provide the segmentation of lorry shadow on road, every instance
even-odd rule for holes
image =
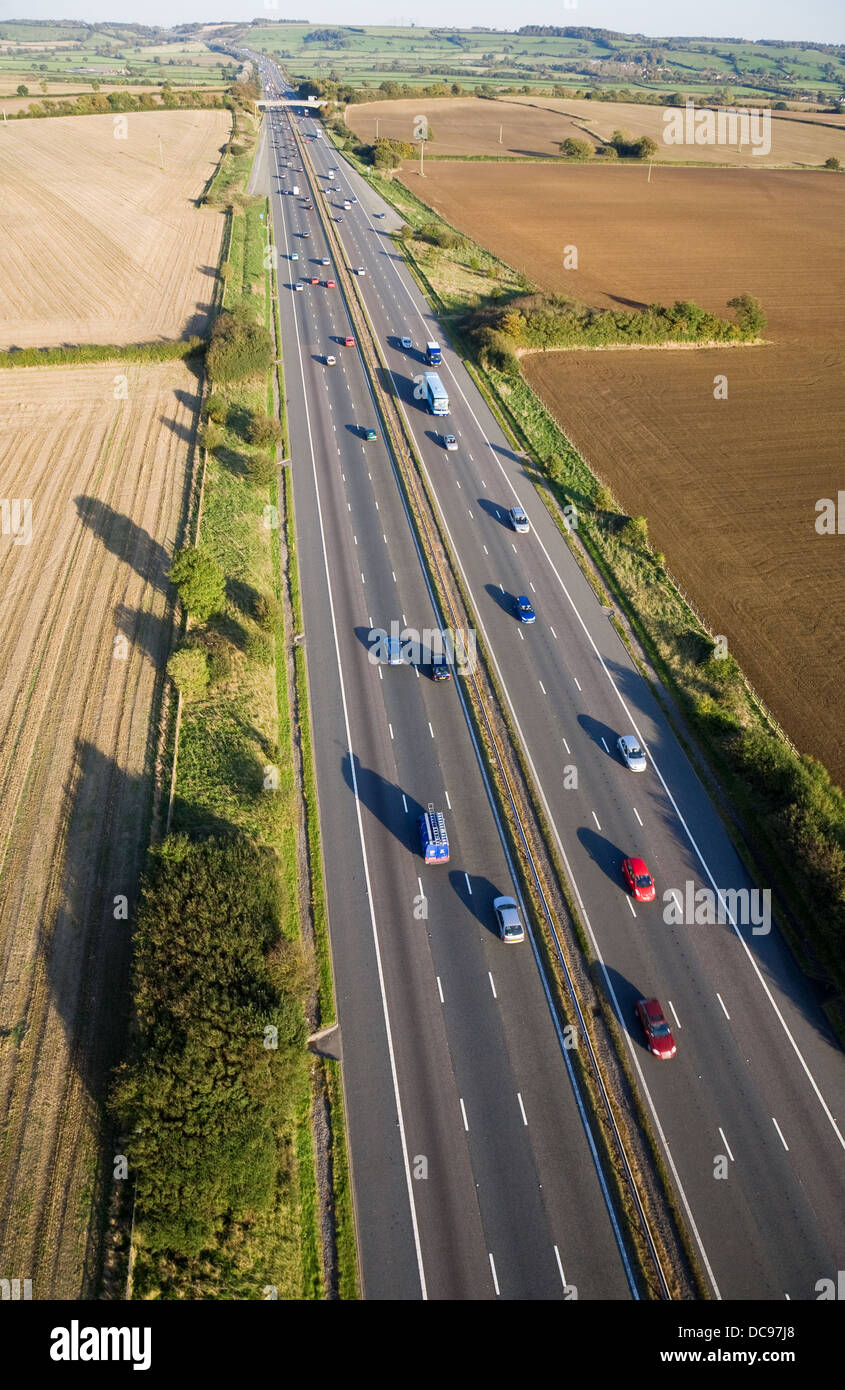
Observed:
[[[353,792],[357,790],[358,800],[392,835],[422,863],[417,824],[426,808],[408,793],[404,793],[405,799],[404,805],[402,789],[384,777],[374,769],[363,766],[356,754],[351,760],[347,752],[342,759],[342,773],[347,785]]]

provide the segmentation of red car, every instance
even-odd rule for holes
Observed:
[[[347,335],[344,340],[344,346],[351,347],[355,345],[355,341],[353,336]]]
[[[676,1054],[676,1047],[671,1030],[658,1000],[654,999],[640,999],[635,1006],[638,1018],[644,1031],[649,1051],[660,1060],[668,1060]]]
[[[316,276],[311,278],[310,283],[313,285],[319,285],[320,281],[318,276],[317,278]]]
[[[336,282],[332,279],[328,279],[326,282],[326,289],[332,289],[336,288]]]
[[[643,859],[639,858],[624,858],[622,865],[622,870],[628,888],[636,900],[642,902],[649,902],[654,900],[656,893],[654,882]]]

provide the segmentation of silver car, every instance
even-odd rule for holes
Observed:
[[[443,442],[444,446],[447,451],[456,451],[458,448],[456,437],[452,434],[446,434],[443,438]]]
[[[498,932],[502,941],[514,944],[522,942],[525,935],[517,904],[511,897],[501,896],[494,899],[493,908],[497,923]]]
[[[643,772],[647,769],[646,758],[636,738],[632,735],[624,735],[617,739],[617,749],[623,761],[629,770],[636,772]]]
[[[523,508],[519,505],[516,505],[509,510],[509,517],[512,525],[515,531],[521,533],[528,533],[530,528],[528,518]]]

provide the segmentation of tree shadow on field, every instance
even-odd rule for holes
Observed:
[[[167,427],[180,440],[189,445],[193,443],[195,437],[194,428],[174,419],[169,418],[165,415],[159,415],[159,422]]]
[[[62,882],[53,907],[38,903],[38,952],[45,965],[48,989],[88,1106],[104,1118],[95,1170],[84,1188],[69,1183],[62,1193],[59,1219],[82,1220],[85,1245],[79,1280],[80,1297],[96,1298],[103,1260],[104,1204],[111,1188],[112,1156],[115,1151],[115,1127],[106,1109],[114,1068],[126,1055],[130,1014],[131,943],[152,808],[153,775],[157,746],[157,712],[166,674],[160,664],[152,696],[150,727],[141,771],[128,771],[121,764],[126,750],[121,743],[116,759],[86,740],[76,739],[68,757],[60,760],[66,769],[57,824],[63,826]],[[236,829],[220,817],[209,817],[208,832],[230,837]],[[30,795],[42,795],[36,771]],[[45,1296],[59,1296],[59,1289],[45,1290]],[[47,1081],[38,1090],[46,1097]],[[131,627],[126,611],[121,618]],[[53,770],[58,757],[48,760]]]
[[[196,336],[203,336],[211,320],[217,312],[217,308],[214,304],[196,301],[194,311],[186,321],[181,336],[185,338]]]
[[[649,306],[644,302],[635,300],[621,296],[612,294],[608,291],[604,291],[605,296],[612,301],[624,307],[634,310],[644,310]]]
[[[255,603],[259,596],[259,591],[252,585],[242,580],[227,576],[225,586],[226,597],[244,616],[252,617]]]
[[[147,582],[152,584],[160,592],[166,592],[168,587],[167,576],[171,561],[170,555],[148,532],[122,513],[117,512],[108,504],[97,498],[82,495],[75,498],[74,502],[81,521],[96,534],[110,553],[129,565]]]

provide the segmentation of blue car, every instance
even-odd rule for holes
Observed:
[[[521,623],[530,624],[536,622],[536,616],[532,605],[526,595],[520,595],[515,600],[515,609],[516,615]]]

